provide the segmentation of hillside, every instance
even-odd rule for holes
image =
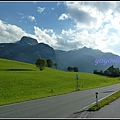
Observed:
[[[0,46],[0,58],[3,58],[13,60],[29,63],[35,64],[36,60],[37,59],[41,57],[47,59],[51,59],[52,61],[56,61],[55,54],[55,52],[53,48],[46,44],[42,43],[38,43],[37,40],[36,40],[32,38],[23,36],[20,41],[18,41],[15,43],[1,43]]]
[[[16,69],[20,70],[22,69],[25,70],[36,70],[35,65],[27,63],[15,61],[7,59],[1,59],[0,57],[0,70],[3,71],[3,70],[6,71],[11,69],[12,70],[18,70]]]
[[[83,90],[97,87],[109,85],[113,84],[120,83],[120,80],[117,78],[110,78],[93,74],[86,73],[80,72],[67,72],[59,70],[48,68],[47,67],[42,71],[41,71],[34,65],[20,62],[9,60],[4,59],[0,59],[0,105],[23,101],[34,99],[51,96],[61,94],[72,92],[75,92],[76,90],[76,74],[78,74],[79,78],[80,78],[78,82],[80,87],[80,90]]]
[[[67,71],[67,67],[71,66],[72,67],[78,67],[79,72],[84,72],[93,73],[93,70],[97,69],[98,70],[106,70],[109,66],[114,65],[114,67],[118,68],[118,66],[120,70],[119,62],[110,62],[104,65],[103,66],[103,62],[100,63],[96,65],[95,64],[96,59],[103,60],[111,60],[115,61],[119,56],[111,53],[105,53],[99,50],[94,49],[90,48],[84,47],[80,49],[72,50],[68,51],[56,50],[49,46],[49,45],[42,43],[38,43],[37,40],[29,37],[23,36],[20,40],[14,43],[1,43],[0,46],[0,58],[2,58],[19,61],[29,63],[35,64],[35,63],[38,58],[51,59],[55,64],[57,61],[58,65],[58,69],[61,70]]]
[[[118,68],[119,67],[120,69],[119,62],[109,62],[109,63],[107,62],[104,66],[104,64],[102,61],[101,63],[99,62],[96,66],[95,63],[96,59],[99,60],[118,60],[116,59],[120,57],[117,55],[115,55],[111,53],[103,53],[102,51],[93,49],[91,48],[84,47],[82,48],[77,50],[73,50],[67,51],[58,50],[54,51],[56,52],[56,57],[58,61],[59,65],[58,68],[63,70],[67,70],[67,67],[70,66],[72,67],[77,66],[80,72],[84,72],[93,73],[93,70],[97,69],[98,71],[103,70],[103,71],[105,70],[112,65],[113,65]]]

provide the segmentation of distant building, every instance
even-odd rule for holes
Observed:
[[[110,76],[118,76],[119,74],[119,68],[114,68],[113,64],[112,66],[111,66],[107,69],[109,73]]]
[[[94,72],[92,73],[97,74],[113,77],[119,77],[120,75],[120,73],[119,68],[114,68],[113,64],[112,67],[111,65],[108,69],[103,72],[102,71],[98,72],[98,70],[94,70]]]

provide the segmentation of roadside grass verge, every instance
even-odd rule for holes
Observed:
[[[79,87],[80,85],[80,90],[84,90],[110,85],[120,83],[120,79],[118,78],[112,78],[104,76],[97,75],[88,73],[80,72],[67,72],[46,67],[43,71],[40,71],[35,65],[26,63],[8,60],[4,59],[0,59],[0,105],[9,104],[24,101],[40,98],[58,95],[68,93],[77,91],[76,90],[76,74],[78,74],[80,78],[78,81]]]
[[[107,105],[109,105],[109,103],[110,103],[119,98],[120,98],[120,90],[118,91],[113,94],[98,102],[98,105],[95,104],[91,106],[88,110],[89,111],[94,111],[98,110]]]

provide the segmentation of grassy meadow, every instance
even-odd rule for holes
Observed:
[[[43,71],[40,71],[35,65],[26,63],[20,62],[4,59],[0,59],[0,105],[8,104],[18,102],[23,101],[40,98],[56,95],[61,94],[72,92],[75,92],[76,90],[76,74],[78,74],[80,78],[78,81],[80,88],[80,90],[83,90],[98,87],[114,84],[120,83],[120,79],[118,78],[112,78],[104,76],[102,76],[94,74],[79,72],[70,72],[58,70],[46,67]]]

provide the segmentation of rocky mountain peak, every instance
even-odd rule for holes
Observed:
[[[35,39],[30,37],[24,36],[23,36],[20,41],[16,42],[17,44],[24,45],[34,45],[38,44],[38,41]]]

